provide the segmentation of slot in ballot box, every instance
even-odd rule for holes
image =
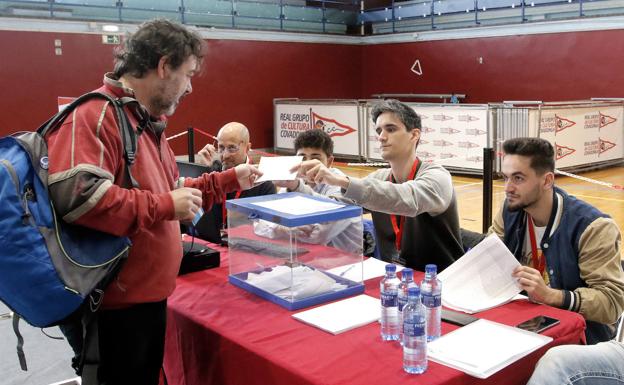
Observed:
[[[226,201],[228,230],[229,282],[290,310],[294,310],[365,292],[361,276],[355,280],[347,279],[341,275],[356,266],[362,272],[362,209],[357,206],[349,205],[323,197],[294,193],[288,193],[230,200]]]

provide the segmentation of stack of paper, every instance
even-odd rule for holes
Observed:
[[[474,313],[492,308],[511,301],[521,290],[512,276],[513,270],[520,264],[496,235],[491,235],[469,251],[458,260],[437,276],[443,282],[442,299],[442,304],[447,307],[468,313]]]
[[[380,300],[365,294],[339,301],[312,309],[298,313],[292,315],[294,318],[333,334],[338,334],[351,329],[377,321],[380,317]]]
[[[552,341],[552,338],[483,319],[479,320],[445,335],[428,344],[428,358],[436,362],[456,369],[478,378],[486,378],[523,357]]]

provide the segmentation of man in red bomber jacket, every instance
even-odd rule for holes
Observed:
[[[173,152],[164,135],[166,117],[172,115],[181,100],[192,91],[191,79],[201,67],[203,42],[200,36],[173,22],[160,19],[144,23],[115,51],[115,72],[104,75],[104,85],[96,90],[118,98],[127,97],[135,98],[142,106],[125,109],[133,128],[139,121],[148,119],[149,123],[138,139],[136,159],[130,171],[140,188],[127,189],[123,143],[112,106],[102,99],[93,99],[80,106],[47,138],[49,155],[49,185],[52,198],[58,213],[66,222],[121,236],[128,236],[132,242],[128,259],[115,279],[106,289],[98,324],[100,363],[96,374],[100,384],[157,384],[163,357],[166,314],[166,300],[173,290],[182,255],[179,221],[191,221],[201,206],[208,209],[228,192],[251,187],[259,172],[253,166],[241,165],[225,172],[206,174],[196,179],[180,179]],[[80,347],[73,346],[78,355]]]

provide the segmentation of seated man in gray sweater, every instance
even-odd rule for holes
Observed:
[[[396,100],[387,100],[379,103],[372,109],[371,116],[375,125],[383,159],[389,162],[391,169],[380,169],[361,179],[335,174],[318,160],[305,161],[295,168],[303,178],[311,182],[339,186],[342,190],[342,197],[335,198],[359,205],[371,211],[378,243],[384,260],[424,271],[425,265],[431,263],[436,264],[440,272],[463,254],[456,198],[449,172],[440,165],[421,162],[415,154],[421,132],[421,121],[419,116],[408,106]]]

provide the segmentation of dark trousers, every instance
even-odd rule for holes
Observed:
[[[100,366],[98,370],[98,379],[102,385],[158,385],[160,372],[163,360],[166,323],[166,300],[160,302],[140,304],[125,309],[100,311],[99,318],[99,332]]]

